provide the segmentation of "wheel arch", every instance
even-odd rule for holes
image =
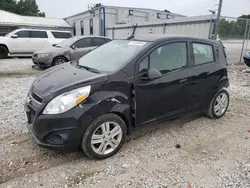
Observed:
[[[8,52],[9,54],[10,52],[9,51],[9,47],[8,49],[7,45],[3,44],[0,43],[0,46],[2,46],[6,48]]]

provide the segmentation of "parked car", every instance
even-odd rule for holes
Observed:
[[[83,57],[76,63],[67,63],[45,70],[36,79],[29,90],[25,107],[29,125],[29,129],[35,141],[38,145],[46,148],[64,150],[76,150],[81,148],[89,157],[96,159],[103,159],[114,155],[121,147],[127,135],[137,128],[196,112],[205,112],[210,118],[220,118],[226,113],[229,103],[229,94],[227,90],[229,83],[227,69],[227,62],[223,48],[218,41],[187,37],[149,35],[147,36],[136,36],[128,40],[114,40],[92,51]]]
[[[1,58],[5,58],[9,55],[7,54],[16,55],[26,54],[31,55],[33,52],[42,48],[47,48],[51,46],[52,44],[56,44],[68,38],[72,37],[72,36],[71,32],[67,31],[56,31],[50,30],[28,29],[19,29],[14,31],[13,31],[8,34],[4,37],[0,37],[0,60]]]
[[[88,36],[76,36],[71,38],[70,38],[48,48],[45,48],[34,52],[32,57],[33,61],[33,63],[39,66],[40,67],[49,67],[57,65],[73,60],[77,60],[92,50],[112,40],[109,39],[104,37]]]

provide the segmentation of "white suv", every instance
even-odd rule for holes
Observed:
[[[31,54],[35,51],[41,49],[51,47],[51,45],[56,44],[60,42],[65,39],[72,37],[72,35],[70,31],[55,31],[49,30],[27,29],[19,29],[14,31],[13,31],[5,36],[6,37],[0,37],[0,59],[2,58],[6,58],[9,54],[14,55],[27,54]]]

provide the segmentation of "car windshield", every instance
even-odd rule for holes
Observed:
[[[81,66],[89,67],[96,70],[106,72],[112,72],[117,70],[132,57],[137,53],[147,46],[149,42],[136,41],[120,40],[114,40],[92,51],[86,55],[84,56],[79,60],[78,65]]]
[[[71,37],[71,38],[63,40],[63,41],[55,45],[57,47],[68,47],[75,43],[78,39],[77,37]]]

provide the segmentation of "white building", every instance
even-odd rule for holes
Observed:
[[[12,13],[2,10],[0,10],[0,36],[3,36],[12,31],[19,28],[31,28],[46,29],[61,30],[72,31],[72,26],[67,22],[63,19],[57,18],[49,18],[30,16],[23,16]]]
[[[108,6],[97,4],[86,11],[81,13],[70,16],[65,19],[68,23],[72,25],[74,30],[74,35],[95,35],[106,36],[107,28],[112,25],[121,24],[128,24],[132,25],[139,24],[142,22],[149,21],[168,20],[169,19],[181,17],[187,17],[182,15],[158,10],[141,8],[124,7],[112,6]]]

